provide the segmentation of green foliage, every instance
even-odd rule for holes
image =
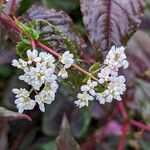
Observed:
[[[77,9],[79,5],[79,1],[75,0],[63,0],[63,2],[60,2],[60,0],[50,0],[52,1],[47,0],[43,0],[43,2],[45,6],[59,10],[63,10],[66,11],[71,12]]]
[[[26,59],[27,58],[26,53],[27,50],[32,48],[32,46],[23,40],[23,41],[17,43],[16,47],[16,51],[19,56],[23,59]]]
[[[74,91],[75,92],[79,90],[85,77],[85,74],[84,74],[77,70],[73,68],[71,68],[67,70],[68,74],[68,78],[64,80],[63,81],[62,83],[70,89]]]
[[[29,34],[31,38],[36,40],[37,39],[39,38],[39,33],[37,31],[25,24],[24,24],[21,22],[17,20],[17,23],[21,29],[25,31]],[[23,34],[23,33],[22,32],[22,34]]]
[[[16,47],[16,51],[19,56],[23,59],[26,59],[26,52],[27,50],[32,48],[32,47],[29,41],[28,36],[27,38],[25,34],[24,36],[24,33],[19,34],[21,35],[21,39],[22,41],[17,43]],[[33,39],[37,40],[39,38],[39,34],[38,31],[34,30],[31,26],[30,28],[29,25],[24,24],[17,20],[17,23],[22,30],[26,32],[27,32],[28,35]]]
[[[51,142],[50,140],[50,142],[42,144],[40,147],[41,150],[57,150],[56,147],[56,146],[55,142]]]
[[[89,74],[90,72],[93,76],[94,75],[99,71],[100,67],[100,62],[98,62],[94,64],[89,68]],[[86,76],[83,81],[83,83],[85,83],[90,79],[92,78],[88,76]]]
[[[11,70],[8,66],[0,65],[0,77],[8,78],[12,76],[13,72],[13,70]]]
[[[89,68],[89,72],[93,74],[95,74],[100,68],[100,62],[98,62],[94,64]]]
[[[34,3],[40,1],[38,0],[21,0],[20,5],[18,12],[20,14],[22,14],[30,8]]]

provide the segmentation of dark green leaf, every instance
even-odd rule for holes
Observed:
[[[89,72],[94,75],[99,71],[100,67],[100,62],[98,62],[94,64],[89,68]],[[87,83],[88,80],[92,78],[88,76],[86,76],[83,81],[82,83]]]
[[[94,64],[89,68],[89,72],[93,74],[97,72],[100,68],[100,62],[98,62]]]
[[[90,76],[86,76],[83,80],[83,81],[81,82],[86,84],[89,79],[90,81],[91,77]]]
[[[47,0],[43,0],[43,3],[47,8],[48,6],[57,10],[62,10],[70,12],[73,11],[78,8],[79,4],[79,1],[69,0],[63,0],[63,2],[60,2],[60,0],[50,0],[52,1]]]
[[[26,52],[27,50],[32,48],[31,45],[23,41],[22,42],[18,42],[16,46],[16,51],[19,56],[23,59],[26,59],[27,55],[26,57]]]
[[[47,142],[49,143],[45,143],[40,146],[40,149],[43,150],[57,150],[56,147],[56,146],[55,142]]]
[[[62,122],[59,135],[56,140],[57,148],[57,150],[80,150],[80,147],[73,137],[72,137],[69,124],[67,119],[66,116],[64,116]]]
[[[68,87],[71,87],[73,91],[78,91],[80,88],[82,84],[85,77],[85,74],[84,74],[77,70],[72,68],[71,68],[67,70],[68,74],[68,78],[64,80],[63,81],[62,83]]]
[[[13,72],[9,67],[2,65],[0,65],[0,77],[8,78],[12,76],[11,75],[13,74]]]
[[[30,8],[34,3],[38,1],[39,0],[21,0],[19,10],[18,8],[18,13],[21,14],[22,14]]]
[[[87,109],[82,109],[79,111],[74,115],[72,117],[70,121],[70,125],[72,130],[72,132],[74,136],[75,137],[79,139],[83,138],[87,138],[86,137],[88,134],[89,128],[91,121],[92,118],[91,117],[90,111],[86,108]]]

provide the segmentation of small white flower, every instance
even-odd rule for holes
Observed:
[[[44,112],[45,110],[45,108],[44,103],[49,104],[53,103],[51,102],[54,101],[55,97],[55,94],[58,88],[58,85],[56,81],[51,82],[53,83],[47,84],[46,84],[42,91],[37,95],[35,96],[35,100],[38,104],[41,111]]]
[[[128,68],[129,64],[130,63],[126,60],[123,60],[122,63],[122,67],[123,65],[124,69]]]
[[[54,96],[57,91],[58,87],[58,85],[56,81],[54,81],[51,83],[46,84],[42,91],[46,93],[46,94],[52,96],[50,97],[54,97]]]
[[[14,103],[18,106],[17,107],[19,113],[23,113],[24,110],[31,110],[35,107],[36,103],[34,100],[30,99],[30,93],[25,89],[13,89],[12,91],[16,94],[15,98],[16,96],[16,99]]]
[[[74,63],[73,54],[72,54],[68,51],[66,51],[61,57],[61,63],[64,64],[64,68],[68,68]]]
[[[63,79],[68,78],[68,74],[65,68],[63,68],[59,71],[58,76],[61,76]]]
[[[90,100],[91,101],[95,99],[90,95],[88,93],[84,92],[84,93],[81,94],[80,92],[77,96],[78,98],[78,100],[74,102],[79,108],[81,108],[85,106],[89,107],[88,106]]]
[[[36,66],[37,67],[31,67],[29,72],[28,70],[25,74],[26,79],[27,78],[30,77],[28,81],[26,81],[28,84],[33,86],[36,90],[40,90],[39,89],[42,85],[43,83],[44,85],[45,81],[49,79],[54,72],[54,69],[50,68],[48,68],[42,64],[41,63],[37,63]]]
[[[105,68],[102,68],[100,73],[98,73],[99,81],[100,84],[103,84],[104,82],[109,80],[112,70],[108,67],[103,67]]]
[[[45,85],[47,83],[51,83],[55,81],[57,78],[58,77],[54,74],[48,74],[50,75],[46,74]]]
[[[95,81],[88,80],[87,83],[87,85],[85,85],[81,86],[81,91],[84,92],[89,92],[93,97],[95,95],[95,91],[94,88],[99,84]]]
[[[18,61],[14,59],[12,62],[12,66],[16,67],[23,70],[27,67],[27,62],[21,59],[18,60]]]
[[[54,65],[55,59],[52,55],[45,52],[41,52],[40,51],[39,56],[41,59],[41,63],[46,65],[48,67],[55,69],[55,63]]]
[[[124,52],[125,50],[125,48],[123,46],[119,48],[118,48],[114,46],[113,45],[110,51],[109,51],[107,56],[106,57],[105,62],[104,60],[104,64],[108,65],[112,70],[117,71],[118,71],[118,68],[122,67],[126,68],[128,67],[128,63],[126,59],[127,58]]]
[[[38,52],[35,48],[34,50],[30,51],[32,50],[27,50],[28,63],[29,65],[35,62],[40,62],[41,60],[40,56],[39,58],[38,56]]]
[[[54,98],[49,96],[44,92],[41,91],[38,95],[35,96],[35,100],[38,104],[41,111],[44,112],[45,110],[45,108],[44,103],[48,104],[52,104],[51,103],[54,99]]]
[[[96,98],[99,102],[101,104],[105,104],[105,102],[109,102],[108,103],[112,102],[113,98],[113,97],[109,92],[109,90],[105,90],[104,92],[100,93],[96,93]]]
[[[111,82],[108,84],[108,88],[109,92],[114,98],[115,99],[119,101],[121,101],[122,100],[121,95],[123,95],[123,94],[126,89],[126,85],[124,84],[125,80],[124,76],[117,76],[119,77],[115,77],[111,78]]]

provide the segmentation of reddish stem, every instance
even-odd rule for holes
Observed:
[[[123,124],[122,131],[121,139],[118,147],[118,150],[123,150],[125,145],[127,133],[129,124],[126,120]]]
[[[127,112],[121,100],[119,103],[118,101],[118,106],[120,110],[121,114],[123,117],[123,119],[127,119],[127,115],[128,117]]]
[[[0,22],[4,24],[8,25],[18,31],[19,31],[18,27],[13,23],[9,20],[3,19],[1,16],[0,18]]]
[[[20,145],[21,142],[24,136],[24,132],[20,132],[16,137],[10,149],[11,150],[17,150],[19,145]]]
[[[52,54],[56,57],[58,58],[62,56],[60,55],[56,52],[51,49],[43,44],[37,41],[34,42],[38,45],[38,46],[42,48],[46,51]]]
[[[12,0],[11,3],[10,10],[10,14],[13,16],[15,16],[15,10],[16,0]]]
[[[150,131],[150,126],[144,124],[135,120],[131,119],[129,120],[130,124],[131,124],[137,127],[145,130]]]
[[[31,39],[30,42],[32,46],[32,49],[36,49],[36,47],[34,39]]]
[[[55,57],[59,58],[62,56],[56,52],[43,44],[37,41],[35,41],[37,45],[45,50],[50,53],[54,55]],[[72,65],[72,66],[85,74],[89,76],[96,81],[98,81],[98,79],[91,74],[85,70],[83,69],[79,66],[75,64]]]

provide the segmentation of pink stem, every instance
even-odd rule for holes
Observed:
[[[0,22],[4,24],[8,25],[18,31],[19,31],[18,27],[13,23],[8,20],[6,20],[1,17],[0,18]]]
[[[150,131],[150,126],[144,124],[135,120],[131,119],[129,120],[130,124],[131,124],[135,126],[145,130]]]
[[[15,16],[15,10],[16,0],[12,0],[11,3],[10,10],[10,14],[13,16]]]
[[[37,41],[34,42],[38,45],[38,46],[42,48],[46,51],[51,53],[52,54],[56,57],[58,58],[62,56],[61,55],[51,49],[43,44]]]
[[[122,133],[120,141],[118,148],[118,150],[123,150],[125,145],[127,133],[129,124],[127,121],[125,121],[122,128]]]
[[[32,46],[32,49],[36,49],[35,41],[32,39],[31,38],[30,42]]]
[[[118,106],[123,117],[123,119],[127,119],[127,115],[128,117],[127,112],[121,100],[119,103],[118,101]]]

